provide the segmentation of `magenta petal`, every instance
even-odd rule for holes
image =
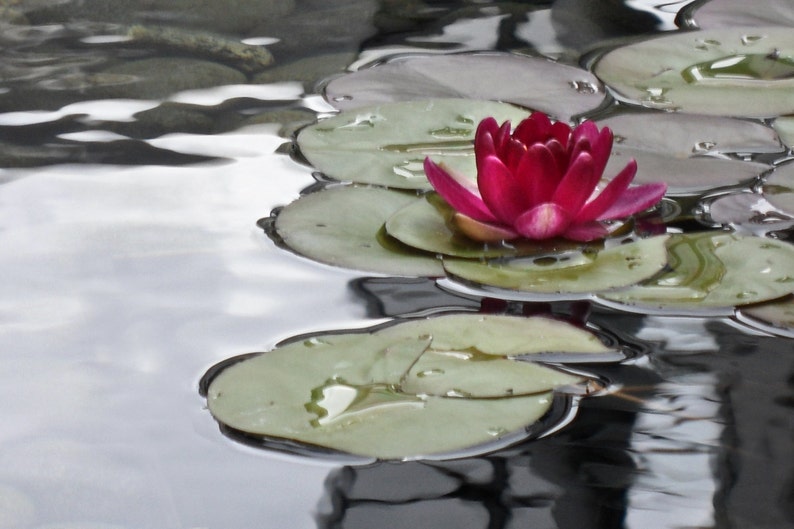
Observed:
[[[552,137],[558,141],[564,146],[567,146],[571,138],[572,130],[570,126],[563,122],[559,121],[553,124],[550,132]]]
[[[575,224],[571,226],[564,232],[563,236],[568,239],[581,242],[587,242],[606,237],[610,233],[605,226],[598,222],[593,221],[581,224]]]
[[[519,234],[506,226],[493,224],[479,221],[460,213],[456,213],[453,217],[453,222],[460,231],[469,238],[480,242],[491,243],[514,239],[520,236]]]
[[[599,194],[584,206],[581,209],[575,218],[575,222],[586,222],[596,220],[616,202],[629,186],[635,175],[637,170],[637,166],[636,161],[632,159],[606,186]]]
[[[534,112],[527,118],[520,122],[512,136],[528,146],[538,142],[545,143],[549,135],[552,124],[548,116],[541,112]]]
[[[629,188],[621,194],[617,201],[613,204],[602,214],[596,220],[606,220],[624,218],[645,210],[657,204],[665,195],[667,188],[666,183],[651,183],[643,185]]]
[[[546,146],[541,144],[535,144],[529,148],[523,157],[516,171],[517,182],[522,194],[522,203],[525,209],[529,209],[541,203],[550,201],[561,178],[562,174],[558,167],[554,156]]]
[[[438,165],[427,157],[424,163],[424,170],[429,182],[442,198],[452,207],[456,210],[478,220],[489,222],[496,222],[496,217],[492,214],[483,201],[473,190],[471,185],[465,185],[466,179],[462,176],[442,165]]]
[[[595,140],[591,142],[591,154],[594,160],[594,167],[596,172],[600,175],[602,175],[612,152],[613,138],[613,133],[608,127],[604,127]]]
[[[598,127],[593,121],[585,121],[573,129],[571,137],[571,144],[575,144],[583,139],[587,139],[590,144],[595,143],[599,135]]]
[[[571,221],[571,215],[557,204],[551,203],[543,203],[520,215],[516,220],[513,226],[521,235],[530,239],[541,240],[556,237],[565,233]]]
[[[482,160],[478,174],[478,186],[483,200],[489,209],[502,223],[511,225],[517,216],[521,214],[524,210],[521,203],[520,190],[512,173],[498,157],[488,156]]]
[[[581,154],[574,160],[563,177],[552,198],[552,201],[574,215],[579,211],[591,195],[600,179],[600,175],[595,174],[593,167],[593,161],[591,156],[586,152]]]

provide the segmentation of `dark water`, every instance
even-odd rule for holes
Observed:
[[[196,387],[207,368],[234,355],[267,349],[293,335],[323,330],[364,327],[393,318],[451,309],[478,310],[478,303],[447,294],[428,281],[360,277],[356,272],[322,266],[275,247],[255,222],[315,182],[310,169],[287,156],[291,132],[328,110],[317,89],[323,79],[389,55],[411,51],[517,50],[543,54],[572,64],[603,43],[672,29],[682,1],[655,8],[652,2],[585,1],[499,2],[241,0],[49,1],[0,2],[0,354],[0,529],[235,528],[510,528],[557,529],[794,528],[794,359],[791,340],[764,335],[730,320],[630,315],[595,308],[586,319],[647,351],[620,366],[593,368],[621,388],[608,396],[581,400],[576,420],[562,432],[486,456],[446,462],[381,463],[358,467],[258,450],[222,436]],[[569,303],[512,308],[572,315]],[[244,59],[235,51],[241,41],[259,46],[260,53]]]

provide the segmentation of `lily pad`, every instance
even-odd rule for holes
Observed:
[[[774,206],[788,214],[794,216],[794,163],[787,163],[776,168],[774,172],[767,177],[762,188],[764,197]]]
[[[781,241],[760,237],[741,235],[718,231],[672,235],[667,243],[668,249],[670,270],[656,276],[635,287],[620,291],[600,295],[604,299],[620,303],[625,308],[637,307],[644,310],[660,309],[669,312],[680,312],[684,313],[718,309],[725,314],[732,314],[735,306],[757,303],[783,297],[794,291],[794,246]]]
[[[429,193],[399,210],[386,221],[385,228],[388,234],[408,246],[436,254],[466,258],[497,257],[548,253],[559,250],[577,249],[583,245],[569,241],[535,241],[521,240],[498,244],[485,244],[473,240],[454,230],[451,220],[456,211],[435,193]]]
[[[396,211],[416,200],[416,194],[385,189],[349,186],[340,186],[305,195],[282,209],[277,215],[274,229],[285,245],[297,253],[326,264],[379,273],[403,276],[426,276],[430,277],[443,275],[441,264],[435,257],[406,247],[386,234],[383,228],[384,222]]]
[[[543,59],[503,53],[480,53],[399,57],[388,62],[334,79],[325,87],[325,96],[330,103],[341,110],[389,102],[439,98],[461,97],[502,101],[543,111],[561,120],[569,121],[572,117],[598,108],[604,101],[606,94],[600,81],[590,73],[584,70]]]
[[[251,436],[302,444],[307,449],[319,447],[358,456],[385,459],[405,459],[453,457],[461,450],[489,451],[527,437],[530,427],[550,411],[554,388],[583,382],[582,377],[536,364],[510,359],[501,352],[515,349],[519,341],[532,351],[569,347],[573,352],[588,348],[596,353],[609,351],[584,330],[551,319],[460,314],[397,325],[371,333],[328,334],[285,344],[274,350],[233,363],[214,376],[207,389],[208,406],[215,419],[233,430]]]
[[[794,338],[794,296],[789,296],[778,300],[742,308],[738,310],[736,315],[739,320],[754,327],[759,328],[767,332],[788,337]]]
[[[723,226],[729,226],[736,230],[755,235],[765,235],[771,232],[794,228],[794,219],[783,214],[762,196],[754,193],[743,192],[720,196],[709,203],[707,209],[704,213],[705,220]]]
[[[790,148],[794,148],[794,116],[785,116],[776,119],[773,123],[773,126],[784,144]]]
[[[657,236],[599,250],[579,250],[567,252],[556,252],[547,255],[521,258],[496,259],[485,261],[454,259],[444,259],[444,268],[450,275],[482,285],[525,292],[545,293],[586,294],[633,285],[660,272],[667,262],[666,245],[667,236]]]
[[[666,110],[681,110],[712,115],[756,117],[774,117],[794,112],[794,34],[789,27],[761,27],[730,28],[678,33],[648,40],[619,48],[605,54],[595,65],[595,74],[620,97],[647,107]]]
[[[336,180],[370,184],[402,189],[430,189],[423,168],[424,157],[432,155],[435,160],[473,177],[476,173],[473,148],[473,138],[477,124],[486,117],[493,116],[500,122],[510,120],[517,123],[529,115],[529,111],[504,103],[458,99],[435,99],[370,106],[343,112],[303,129],[298,135],[297,142],[303,155],[318,170]]]
[[[616,116],[599,121],[599,126],[608,126],[615,135],[616,141],[605,174],[609,175],[617,173],[630,158],[636,158],[639,167],[635,183],[645,183],[663,181],[668,183],[668,194],[684,193],[707,190],[716,187],[735,185],[757,177],[771,168],[768,164],[730,159],[728,155],[739,154],[743,156],[766,153],[783,152],[783,146],[774,130],[757,122],[720,117],[677,113],[650,113],[644,112]]]
[[[697,7],[693,16],[695,26],[702,29],[709,29],[730,26],[766,26],[771,25],[790,26],[794,25],[794,8],[789,0],[765,0],[761,2],[749,2],[745,0],[711,0]]]

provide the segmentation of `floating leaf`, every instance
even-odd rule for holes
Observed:
[[[543,59],[503,53],[480,53],[402,57],[334,79],[325,87],[325,94],[330,103],[341,110],[382,103],[436,98],[463,97],[503,101],[543,111],[561,120],[569,121],[572,116],[598,108],[605,99],[605,91],[596,77],[584,70]]]
[[[743,155],[765,153],[782,152],[783,148],[774,130],[759,123],[728,118],[688,114],[652,113],[637,113],[620,115],[599,121],[599,125],[609,127],[615,135],[616,140],[612,156],[605,172],[608,176],[617,173],[630,158],[636,158],[639,167],[635,183],[645,183],[664,181],[668,183],[668,194],[707,190],[715,187],[734,185],[757,177],[771,167],[767,164],[727,159],[727,154],[739,153]]]
[[[788,214],[794,217],[794,163],[787,163],[776,168],[766,179],[763,186],[763,195],[771,204]]]
[[[773,117],[794,112],[794,34],[789,27],[745,27],[678,33],[648,40],[616,49],[605,54],[595,65],[595,74],[621,97],[651,108],[728,116]]]
[[[457,259],[444,259],[444,267],[449,274],[481,285],[527,292],[548,293],[591,293],[635,284],[661,271],[667,262],[665,243],[668,236],[658,236],[610,247],[602,250],[590,249],[551,253],[543,256],[524,257],[481,261]]]
[[[744,236],[719,231],[672,235],[668,242],[669,270],[637,286],[618,292],[602,294],[602,298],[619,303],[626,308],[636,306],[646,310],[658,309],[673,312],[701,311],[707,309],[720,309],[727,314],[732,313],[735,306],[756,303],[782,297],[794,291],[794,246],[784,242],[760,237]]]
[[[779,300],[741,308],[738,310],[736,315],[739,320],[755,327],[771,333],[794,338],[794,296],[791,295]]]
[[[528,116],[530,112],[505,103],[459,99],[437,99],[387,104],[365,107],[343,112],[303,129],[298,136],[297,141],[302,153],[313,166],[328,176],[337,180],[371,184],[404,189],[431,189],[423,170],[423,159],[429,155],[466,174],[476,175],[472,142],[477,124],[486,117],[493,116],[499,121],[510,120],[517,122]]]
[[[789,0],[767,0],[751,3],[746,0],[712,0],[697,6],[693,16],[695,27],[702,29],[742,26],[765,26],[769,25],[790,26],[794,25],[794,8]]]
[[[787,218],[763,197],[755,193],[744,192],[720,196],[709,203],[707,209],[704,213],[705,220],[725,226],[730,226],[738,230],[743,230],[748,233],[762,236],[775,231],[790,229],[794,224],[794,219]]]
[[[330,334],[285,344],[268,353],[248,357],[226,367],[212,378],[207,389],[208,407],[215,418],[224,425],[246,435],[323,447],[360,456],[388,459],[437,457],[476,447],[485,452],[527,437],[529,427],[546,414],[552,405],[552,391],[555,387],[580,383],[583,378],[543,366],[507,358],[503,353],[567,349],[576,352],[604,353],[610,351],[590,333],[562,322],[539,317],[525,318],[461,314],[396,325],[371,333]]]
[[[384,222],[396,211],[416,200],[416,195],[388,189],[342,186],[305,195],[281,210],[276,217],[275,226],[276,233],[290,249],[309,258],[331,265],[401,276],[443,276],[443,270],[438,260],[433,257],[404,246],[387,235],[383,229]]]
[[[774,128],[785,145],[786,145],[790,148],[794,148],[794,117],[790,116],[785,116],[776,119],[773,123]]]
[[[435,193],[429,193],[399,210],[387,220],[385,226],[387,233],[408,246],[437,254],[467,258],[493,257],[547,253],[557,250],[579,248],[581,244],[565,241],[539,241],[519,240],[506,243],[489,245],[475,241],[463,235],[454,229],[450,221],[456,211]]]

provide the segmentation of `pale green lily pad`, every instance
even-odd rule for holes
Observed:
[[[618,48],[604,55],[595,65],[595,74],[620,97],[650,108],[739,117],[774,117],[794,112],[794,34],[789,27],[762,27],[729,28],[678,33],[648,40]]]
[[[521,351],[520,342],[530,351],[566,348],[578,353],[588,348],[595,354],[610,351],[586,331],[558,321],[538,317],[525,318],[460,314],[400,324],[371,333],[330,334],[285,344],[268,353],[247,358],[226,367],[211,380],[206,393],[210,411],[221,424],[246,435],[322,447],[359,456],[388,459],[455,456],[460,450],[490,450],[526,438],[529,428],[551,409],[553,388],[582,383],[582,377],[532,363],[514,360],[500,354],[505,351]],[[449,372],[426,372],[441,369]]]
[[[767,177],[762,187],[764,197],[774,206],[789,215],[794,216],[794,163],[787,163],[776,168],[774,172]]]
[[[298,135],[297,142],[302,153],[313,166],[326,175],[336,180],[370,184],[402,189],[431,189],[422,169],[425,156],[432,155],[434,161],[443,163],[474,178],[476,173],[473,149],[473,138],[478,123],[487,116],[494,116],[499,122],[510,120],[516,124],[529,115],[529,111],[504,103],[466,99],[433,99],[370,106],[346,111],[303,129]]]
[[[384,222],[396,211],[416,200],[416,194],[379,188],[340,186],[305,195],[281,210],[276,217],[275,230],[286,246],[299,254],[330,265],[400,276],[426,276],[431,277],[443,275],[442,265],[435,257],[404,246],[387,235],[383,229]]]
[[[791,295],[781,299],[747,307],[743,307],[738,310],[736,315],[739,320],[743,322],[771,333],[794,338],[794,296]]]
[[[671,269],[637,286],[622,291],[602,294],[603,298],[620,304],[628,308],[633,306],[646,310],[660,309],[669,312],[686,312],[710,309],[720,309],[727,314],[731,314],[735,306],[757,303],[782,297],[794,291],[794,246],[781,241],[718,231],[672,235],[667,243]]]
[[[578,68],[553,62],[545,59],[502,53],[479,53],[475,54],[434,55],[398,57],[386,63],[338,77],[329,82],[325,88],[326,99],[336,108],[347,109],[389,102],[458,97],[509,102],[520,106],[540,110],[559,119],[568,121],[573,116],[596,109],[603,103],[606,94],[600,81],[589,72]]]
[[[743,155],[782,152],[783,147],[775,131],[759,123],[736,119],[692,114],[645,112],[621,115],[598,121],[599,125],[609,127],[616,137],[612,155],[605,171],[605,175],[612,176],[622,169],[630,158],[637,159],[638,172],[634,183],[646,183],[663,181],[668,184],[668,194],[684,193],[707,190],[716,187],[735,185],[755,178],[771,168],[768,164],[728,159],[725,155],[739,153]]]
[[[436,193],[429,193],[399,210],[386,221],[385,228],[387,233],[408,246],[437,254],[466,258],[500,257],[505,256],[528,255],[581,248],[582,244],[566,241],[556,241],[552,242],[521,240],[506,242],[499,244],[486,244],[475,241],[456,231],[451,222],[455,210],[450,206]]]
[[[525,292],[564,294],[586,294],[633,285],[660,272],[667,264],[666,241],[668,236],[657,236],[599,250],[593,249],[582,251],[559,252],[543,256],[483,261],[456,259],[444,259],[444,266],[447,273],[455,277],[482,285]]]
[[[784,144],[790,148],[794,148],[794,116],[785,116],[777,119],[773,122],[773,126]]]

